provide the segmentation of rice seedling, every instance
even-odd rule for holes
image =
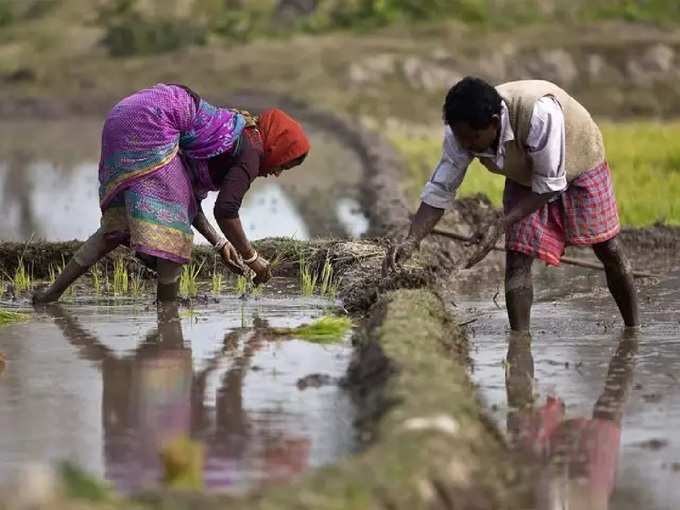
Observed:
[[[142,269],[140,268],[135,272],[130,275],[130,290],[133,297],[140,297],[142,294],[144,286],[144,282],[142,278]]]
[[[19,258],[17,267],[13,278],[13,282],[16,292],[22,292],[27,291],[31,288],[32,284],[31,276],[28,272],[23,262],[23,258]]]
[[[203,265],[202,261],[201,264],[197,265],[193,263],[183,266],[180,278],[180,294],[181,294],[187,297],[193,297],[197,295],[198,291],[198,277]]]
[[[311,263],[305,262],[304,257],[300,257],[299,267],[300,269],[300,281],[302,293],[305,296],[309,296],[313,295],[316,288],[317,281],[319,276],[317,272],[313,271]]]
[[[222,272],[218,270],[217,266],[216,257],[214,260],[212,275],[211,280],[212,293],[216,295],[221,294],[222,290],[224,277]]]
[[[249,291],[250,296],[254,298],[260,298],[262,294],[264,289],[264,285],[255,285],[251,283]]]
[[[101,294],[103,283],[103,275],[102,270],[99,264],[95,263],[90,270],[92,279],[92,283],[94,290],[96,296],[100,296]]]
[[[129,282],[127,266],[122,258],[117,258],[114,262],[113,287],[113,292],[115,296],[120,295],[127,294],[129,286]]]
[[[50,285],[54,284],[56,280],[57,272],[53,264],[49,264],[48,271],[48,278]]]
[[[248,289],[248,285],[249,281],[247,277],[242,275],[239,275],[236,280],[235,286],[235,290],[237,294],[242,295],[247,293]]]
[[[21,313],[4,310],[0,310],[0,325],[3,325],[11,323],[24,321],[30,319],[30,315]]]
[[[325,261],[322,269],[320,287],[320,294],[331,299],[335,299],[337,291],[337,284],[334,277],[334,270],[329,258],[327,257]]]
[[[309,324],[304,325],[294,328],[275,328],[271,330],[274,335],[285,336],[291,336],[312,342],[319,343],[334,343],[342,340],[345,334],[352,326],[352,320],[347,317],[325,316]]]

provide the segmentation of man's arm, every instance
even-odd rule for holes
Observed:
[[[421,196],[421,203],[417,212],[412,221],[408,235],[404,240],[390,248],[383,263],[383,274],[395,269],[396,264],[407,260],[419,246],[422,239],[428,235],[440,220],[446,210],[452,203],[455,197],[455,193],[462,182],[472,158],[471,154],[459,146],[451,129],[446,127],[441,159],[428,182],[424,186]]]
[[[567,185],[565,162],[565,125],[563,111],[557,99],[551,96],[545,96],[537,101],[533,109],[530,127],[526,142],[529,157],[532,163],[532,179],[531,192],[520,199],[506,215],[505,220],[506,226],[512,225],[540,208],[566,189]]]
[[[466,267],[471,267],[483,259],[496,244],[507,228],[538,210],[567,188],[565,164],[565,131],[564,116],[559,102],[553,96],[545,96],[537,101],[533,111],[529,131],[526,142],[529,157],[532,163],[532,181],[531,190],[523,194],[512,207],[485,231],[476,251],[467,262]]]
[[[412,239],[418,244],[429,234],[442,217],[446,209],[431,206],[424,202],[421,203],[418,210],[412,221],[409,232],[408,237]]]

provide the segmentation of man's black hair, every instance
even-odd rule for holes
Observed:
[[[443,108],[443,117],[446,124],[451,125],[460,122],[465,122],[474,129],[483,129],[489,126],[493,116],[501,113],[501,97],[493,86],[478,78],[468,76],[454,85],[447,94]]]

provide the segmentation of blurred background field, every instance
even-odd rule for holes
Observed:
[[[680,122],[627,121],[621,122],[604,121],[600,123],[604,135],[608,159],[613,175],[621,219],[624,224],[635,226],[647,226],[657,223],[680,224],[680,133]],[[442,130],[408,135],[395,128],[390,134],[390,139],[408,160],[409,176],[403,182],[411,200],[417,200],[423,183],[429,178],[441,155]],[[459,191],[459,196],[468,196],[480,193],[487,195],[495,205],[501,206],[504,178],[488,171],[475,161],[471,166]]]
[[[72,136],[78,136],[78,115],[102,119],[114,102],[135,90],[157,82],[185,83],[216,104],[243,91],[264,91],[307,103],[315,108],[336,113],[386,133],[408,159],[410,171],[403,181],[414,200],[440,155],[441,105],[446,90],[460,78],[471,73],[495,83],[526,78],[544,78],[558,83],[581,101],[602,122],[623,220],[629,225],[648,225],[657,221],[679,223],[680,213],[674,199],[678,192],[677,121],[680,111],[680,2],[673,0],[77,0],[0,0],[0,115],[6,118],[75,117]],[[494,176],[474,166],[462,187],[461,194],[482,192],[498,203],[503,184]]]

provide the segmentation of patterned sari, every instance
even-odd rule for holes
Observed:
[[[198,105],[186,90],[177,86],[160,84],[138,92],[118,102],[107,117],[102,134],[102,148],[99,168],[100,206],[103,214],[102,227],[106,236],[120,240],[135,251],[184,264],[190,260],[193,237],[191,224],[198,210],[198,205],[208,192],[217,189],[210,177],[207,159],[234,149],[246,123],[246,118],[233,110],[217,108],[202,100]]]

